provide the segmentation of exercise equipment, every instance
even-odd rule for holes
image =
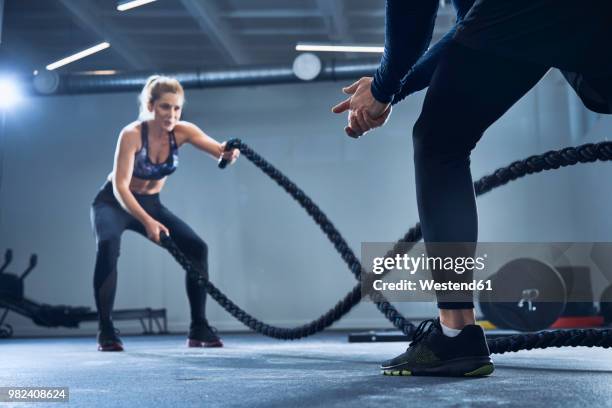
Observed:
[[[24,296],[24,280],[37,265],[37,255],[32,253],[28,266],[20,276],[4,272],[13,259],[13,253],[11,249],[6,249],[4,262],[0,269],[0,310],[2,314],[0,318],[0,338],[10,338],[13,334],[12,325],[4,323],[9,311],[11,311],[29,318],[37,325],[45,327],[62,327],[77,328],[82,321],[98,321],[97,312],[93,312],[89,307],[77,307],[62,305],[52,305],[34,302]],[[126,320],[139,319],[145,335],[153,333],[153,322],[158,327],[158,333],[167,333],[166,309],[156,309],[146,308],[144,309],[130,309],[113,311],[113,320]]]
[[[13,254],[11,249],[7,249],[5,253],[5,259],[3,264],[0,268],[0,295],[8,298],[21,299],[24,295],[24,288],[23,281],[36,266],[37,264],[37,258],[36,254],[32,254],[30,260],[29,265],[25,271],[19,277],[15,275],[4,273],[7,266],[12,262]]]
[[[573,318],[594,316],[598,313],[594,303],[594,296],[591,281],[591,272],[589,266],[579,266],[574,265],[570,266],[556,266],[555,268],[560,274],[566,286],[567,292],[567,302],[561,317],[573,317]],[[580,323],[577,319],[567,319],[566,324],[572,322]],[[585,323],[588,319],[584,319]],[[577,327],[584,327],[582,326],[574,326]]]
[[[600,313],[604,319],[604,323],[608,325],[612,325],[612,285],[609,285],[604,291],[601,296],[600,305]]]
[[[198,272],[168,236],[162,234],[161,243],[179,263],[190,277],[197,280],[213,298],[227,311],[248,327],[259,333],[275,338],[288,340],[308,336],[324,329],[340,318],[362,299],[361,287],[359,283],[333,308],[319,318],[305,325],[295,328],[278,328],[260,321],[240,308]],[[577,164],[612,160],[612,142],[601,142],[597,144],[587,144],[576,147],[570,147],[557,151],[551,151],[519,161],[514,162],[475,182],[474,186],[477,197],[495,188],[526,175]],[[353,252],[331,222],[309,197],[282,173],[238,139],[232,139],[225,145],[227,151],[238,148],[245,157],[277,183],[301,205],[326,235],[359,282],[363,269]],[[501,353],[539,348],[573,346],[603,347],[607,348],[612,346],[612,330],[588,330],[560,330],[508,336],[497,339],[488,339],[489,350],[493,353]],[[383,296],[379,296],[374,303],[390,322],[410,339],[417,328],[405,319]],[[415,224],[396,244],[392,250],[387,253],[387,257],[408,251],[422,236],[419,224]],[[223,168],[227,165],[227,161],[222,160],[218,167]],[[399,252],[400,244],[404,250]]]
[[[600,327],[604,326],[604,318],[601,316],[580,316],[576,317],[568,316],[561,316],[549,327],[554,329],[573,328],[587,328]],[[565,306],[569,305],[569,303]]]
[[[498,328],[529,332],[537,331],[549,328],[561,315],[566,305],[567,293],[565,284],[560,274],[553,268],[538,260],[527,258],[520,258],[510,261],[502,266],[499,271],[490,277],[492,290],[486,290],[480,291],[479,304],[484,317]]]

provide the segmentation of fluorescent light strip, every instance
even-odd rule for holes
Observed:
[[[117,5],[117,10],[122,11],[124,11],[137,7],[156,1],[157,0],[135,0],[131,1],[120,4]]]
[[[90,75],[114,75],[118,73],[118,71],[114,70],[92,70],[90,71],[84,71],[79,73],[79,74]]]
[[[332,52],[345,52],[368,53],[381,53],[384,51],[384,47],[380,46],[355,46],[335,45],[313,44],[298,44],[295,49],[298,51],[309,51]]]
[[[53,70],[60,67],[68,64],[80,59],[110,47],[110,45],[108,42],[104,42],[97,45],[87,49],[79,52],[75,54],[52,63],[46,66],[46,70]]]

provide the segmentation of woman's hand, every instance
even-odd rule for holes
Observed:
[[[382,103],[376,100],[371,93],[371,89],[372,77],[363,77],[348,87],[343,88],[343,92],[351,96],[332,108],[332,112],[339,114],[348,111],[348,125],[345,129],[346,134],[351,137],[357,138],[373,128],[381,126],[385,124],[391,112],[391,105]]]
[[[219,156],[219,161],[224,160],[228,161],[228,164],[233,164],[237,159],[240,155],[240,151],[237,149],[233,149],[230,151],[226,151],[225,149],[227,142],[222,142],[221,145],[222,152],[220,158]]]
[[[152,219],[144,224],[148,238],[158,244],[160,243],[160,236],[162,232],[169,236],[170,236],[169,230],[162,224],[154,219]]]

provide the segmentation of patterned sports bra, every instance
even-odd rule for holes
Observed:
[[[174,132],[169,132],[169,139],[170,149],[168,157],[164,162],[156,164],[150,161],[148,154],[148,126],[147,122],[141,122],[141,131],[142,147],[135,155],[133,175],[138,178],[148,180],[159,180],[172,173],[177,169],[179,161],[178,158],[178,148],[175,137]]]

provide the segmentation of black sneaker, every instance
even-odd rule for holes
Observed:
[[[121,340],[118,335],[120,333],[119,330],[111,326],[109,327],[103,327],[99,330],[97,335],[98,351],[123,351],[123,345]]]
[[[381,366],[382,373],[386,375],[402,376],[417,375],[448,376],[488,376],[494,371],[494,366],[490,358],[490,354],[483,329],[477,325],[468,325],[455,337],[449,337],[443,334],[439,319],[424,320],[418,327],[407,351],[391,360],[383,362]]]
[[[223,347],[223,344],[219,338],[216,333],[217,332],[216,328],[209,326],[207,321],[200,323],[191,323],[187,343],[187,347]]]

